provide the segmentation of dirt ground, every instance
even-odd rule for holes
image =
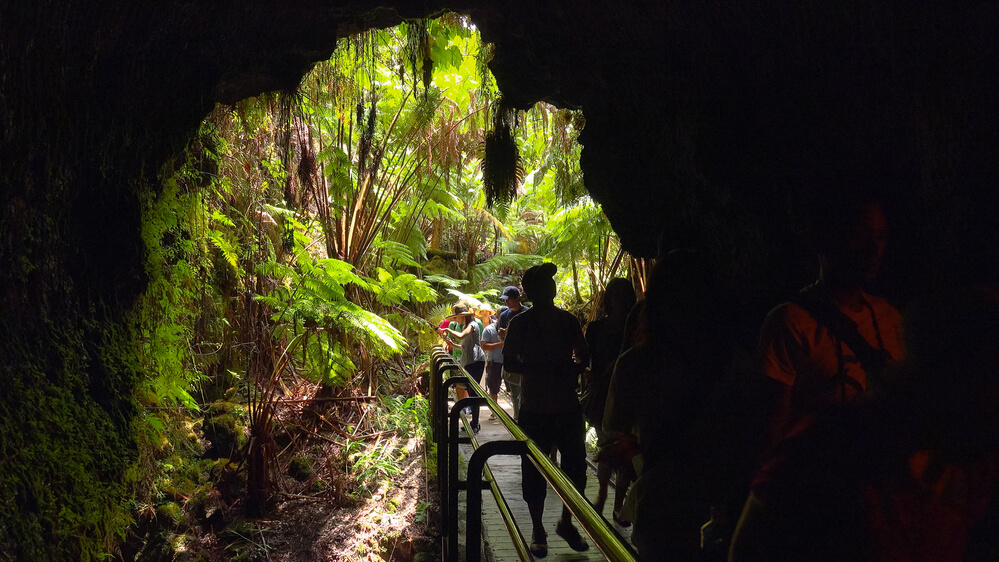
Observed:
[[[290,498],[280,503],[263,518],[253,522],[257,537],[246,537],[255,543],[257,554],[246,558],[276,562],[351,561],[359,560],[404,562],[437,560],[437,542],[430,534],[427,518],[435,509],[427,503],[427,485],[422,454],[414,454],[402,471],[391,484],[384,486],[368,500],[355,506],[338,506],[324,498]]]
[[[435,508],[428,501],[428,487],[422,452],[412,455],[400,474],[366,501],[354,506],[338,506],[324,498],[290,498],[280,503],[262,519],[254,522],[258,536],[255,541],[264,556],[254,558],[273,562],[380,561],[406,562],[413,561],[433,561],[438,559],[438,544],[428,523],[428,516],[432,521]]]

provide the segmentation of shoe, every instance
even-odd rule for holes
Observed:
[[[531,542],[529,548],[531,554],[538,558],[543,558],[547,556],[548,552],[547,535],[538,536],[537,534],[532,534]]]
[[[481,428],[479,424],[476,424],[472,426],[473,433],[477,434],[479,433]]]
[[[571,522],[560,519],[556,527],[556,534],[563,538],[574,551],[584,551],[588,549],[588,544],[581,536],[575,527]]]
[[[631,526],[631,522],[619,518],[619,510],[614,510],[612,514],[613,521],[618,525],[622,527],[626,528]]]
[[[489,420],[497,420],[498,418],[495,414],[491,414],[488,419]]]
[[[598,499],[592,503],[594,509],[598,514],[602,515],[605,505],[606,497],[603,499]]]

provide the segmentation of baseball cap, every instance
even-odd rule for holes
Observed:
[[[508,298],[520,298],[521,296],[520,290],[515,286],[507,286],[503,291],[502,295],[499,298],[505,302]]]

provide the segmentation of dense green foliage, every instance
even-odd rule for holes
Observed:
[[[605,218],[585,195],[578,163],[582,115],[544,105],[524,114],[503,109],[485,65],[492,53],[465,19],[452,16],[361,35],[347,42],[305,78],[298,92],[266,95],[212,111],[181,156],[161,169],[159,186],[139,189],[146,289],[126,318],[109,323],[98,309],[90,318],[49,331],[45,345],[26,341],[28,349],[51,349],[50,354],[12,367],[23,375],[5,387],[0,448],[6,468],[0,487],[0,551],[23,559],[98,558],[115,551],[130,522],[146,557],[168,557],[186,531],[219,516],[218,506],[247,493],[262,504],[284,475],[291,475],[310,491],[341,499],[369,494],[392,475],[404,453],[397,438],[420,437],[425,427],[425,400],[412,395],[419,349],[435,343],[435,327],[456,298],[495,306],[497,292],[545,254],[559,265],[562,303],[584,311],[623,259]],[[313,381],[318,396],[384,395],[336,428],[342,443],[326,453],[325,472],[312,472],[314,448],[287,447],[332,424],[322,413],[301,428],[279,416],[279,403],[291,380]],[[31,333],[4,333],[11,346]],[[30,261],[18,275],[31,276]],[[501,136],[500,152],[489,148]],[[484,190],[498,177],[503,185]]]

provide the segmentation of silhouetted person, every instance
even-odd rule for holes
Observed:
[[[647,319],[645,340],[621,355],[614,369],[603,422],[604,431],[618,440],[618,447],[627,450],[629,440],[640,452],[639,478],[634,485],[624,510],[634,521],[632,540],[645,560],[694,560],[698,555],[701,525],[708,515],[707,483],[703,477],[705,450],[710,437],[699,434],[698,421],[708,397],[730,363],[733,345],[729,336],[714,271],[696,251],[672,251],[655,268],[650,276],[645,302]]]
[[[913,312],[907,325],[910,358],[902,376],[890,379],[881,391],[851,403],[834,406],[802,422],[777,446],[776,453],[759,473],[734,536],[730,557],[733,562],[785,560],[944,561],[999,559],[999,346],[999,292],[993,287],[939,296]]]
[[[615,455],[610,441],[601,428],[613,367],[621,351],[628,314],[636,302],[634,288],[629,280],[622,278],[613,278],[606,285],[602,301],[604,316],[590,323],[586,328],[585,335],[591,357],[589,374],[583,403],[585,419],[595,428],[597,435],[598,457],[597,474],[599,486],[594,505],[598,512],[602,513],[612,472],[616,471],[618,475],[615,487],[615,499],[612,514],[616,521],[627,526],[618,516],[632,475],[629,459]]]
[[[773,442],[795,423],[829,405],[852,400],[881,383],[886,363],[903,359],[904,353],[900,314],[884,299],[866,293],[863,288],[877,277],[886,246],[887,222],[879,204],[842,195],[839,199],[826,202],[820,214],[813,218],[812,230],[820,261],[820,279],[793,299],[770,312],[761,330],[761,348],[764,374],[769,382],[770,438]]]
[[[581,493],[585,494],[586,472],[585,449],[585,426],[576,392],[580,375],[590,360],[584,337],[577,319],[570,313],[556,307],[553,302],[556,293],[554,264],[547,263],[527,269],[522,280],[523,288],[534,306],[511,320],[504,346],[505,368],[522,376],[523,396],[518,424],[542,451],[549,451],[555,445],[561,453],[561,469]],[[548,483],[527,458],[522,462],[523,496],[528,505],[533,527],[530,550],[537,557],[547,556],[547,535],[542,519]],[[555,531],[576,551],[586,550],[588,545],[573,524],[568,507],[564,507]]]

